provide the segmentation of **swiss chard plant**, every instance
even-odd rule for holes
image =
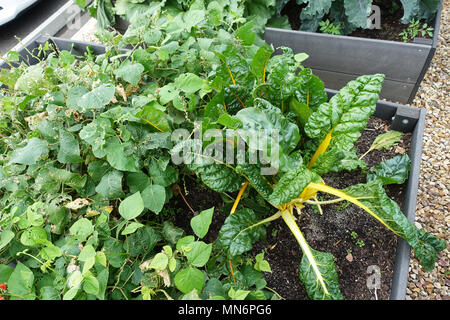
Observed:
[[[354,145],[374,111],[384,78],[383,74],[365,75],[350,82],[328,101],[322,81],[308,69],[301,66],[303,55],[294,55],[289,48],[282,48],[283,54],[272,56],[273,49],[266,45],[246,54],[231,46],[225,46],[215,54],[221,58],[222,65],[216,69],[213,79],[217,93],[206,106],[202,125],[216,129],[215,140],[195,138],[195,133],[176,144],[172,151],[172,159],[177,159],[198,175],[207,186],[219,192],[239,191],[234,206],[220,231],[218,240],[230,258],[240,255],[252,249],[252,244],[260,239],[264,225],[277,219],[284,221],[298,242],[303,254],[299,267],[299,277],[311,299],[343,299],[338,282],[338,275],[333,255],[309,246],[296,221],[306,205],[324,205],[343,201],[347,201],[359,207],[394,233],[408,242],[426,270],[434,268],[437,253],[445,248],[445,242],[410,223],[396,203],[388,197],[383,186],[392,183],[402,183],[407,179],[409,171],[409,157],[405,155],[387,160],[368,171],[367,182],[339,190],[325,184],[323,178],[326,173],[364,169],[368,168],[362,157],[357,157]],[[258,198],[263,199],[275,209],[274,213],[261,218],[248,206],[239,207],[239,202],[246,188],[252,187],[256,192]],[[390,139],[385,134],[371,149],[380,148],[389,144]],[[332,200],[318,201],[318,192],[336,196]],[[206,128],[199,126],[195,130],[204,132]]]

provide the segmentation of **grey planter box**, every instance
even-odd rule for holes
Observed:
[[[412,224],[414,223],[422,152],[422,144],[425,124],[426,110],[404,105],[379,100],[377,104],[374,116],[386,120],[392,120],[391,129],[407,133],[412,132],[411,144],[409,154],[411,161],[410,173],[403,199],[402,210]],[[95,44],[53,37],[41,36],[36,38],[27,45],[27,49],[22,49],[19,51],[23,59],[30,64],[34,64],[38,62],[36,59],[29,55],[28,51],[37,54],[37,48],[42,45],[47,41],[54,45],[58,50],[68,50],[76,55],[83,56],[88,49],[95,54],[103,54],[106,46]],[[390,300],[404,300],[406,295],[411,248],[407,242],[399,237],[395,261]],[[327,88],[327,93],[330,98],[338,91]],[[9,68],[8,64],[0,62],[0,68]]]
[[[265,28],[264,40],[275,47],[286,46],[292,48],[295,53],[306,52],[310,57],[304,62],[304,66],[309,68],[324,81],[326,88],[338,90],[351,80],[356,79],[359,75],[381,73],[386,75],[381,97],[388,100],[405,104],[411,104],[414,98],[435,53],[440,26],[440,19],[442,8],[442,1],[434,22],[434,39],[415,38],[413,43],[407,43],[392,41],[345,36],[331,35],[318,33],[271,28]]]
[[[428,69],[436,50],[440,25],[442,6],[442,0],[434,22],[434,37],[430,39],[416,37],[412,43],[345,36],[331,35],[319,33],[272,28],[265,28],[264,40],[275,47],[285,46],[293,49],[294,53],[306,52],[310,57],[302,64],[310,69],[324,81],[325,87],[336,90],[342,88],[345,84],[361,75],[383,73],[386,77],[380,97],[395,102],[403,104],[411,104]],[[129,22],[117,15],[115,29],[123,35],[128,28]]]

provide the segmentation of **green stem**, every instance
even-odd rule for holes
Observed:
[[[24,252],[20,252],[16,254],[18,255],[22,254],[30,257],[34,259],[40,263],[42,265],[44,265],[44,263],[40,260],[34,256],[23,251]],[[51,267],[47,266],[46,268],[47,268],[56,274],[62,279],[65,280],[65,278],[63,276],[53,269]]]
[[[277,213],[265,219],[260,221],[257,223],[250,226],[246,228],[245,228],[238,233],[234,239],[235,239],[242,233],[253,228],[266,223],[269,222],[273,221],[281,217],[281,211],[278,211]]]
[[[372,148],[369,148],[369,150],[367,150],[364,154],[359,157],[359,160],[362,160],[369,152],[373,150]]]

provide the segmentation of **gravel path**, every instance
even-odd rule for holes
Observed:
[[[418,92],[412,105],[418,107],[427,109],[426,124],[424,135],[422,160],[416,214],[416,226],[422,228],[445,240],[448,244],[447,249],[440,253],[437,265],[432,272],[427,272],[422,269],[413,254],[411,256],[409,278],[406,300],[450,300],[450,239],[449,235],[450,225],[450,177],[449,173],[450,157],[450,117],[449,110],[450,102],[449,61],[450,39],[450,0],[444,0],[441,21],[439,40],[437,50]]]

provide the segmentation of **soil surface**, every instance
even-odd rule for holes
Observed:
[[[403,15],[403,9],[399,0],[391,1],[376,0],[372,3],[380,7],[381,25],[381,29],[358,29],[347,36],[349,36],[397,41],[403,41],[399,34],[409,25],[405,24],[402,24],[400,20]],[[301,25],[300,16],[301,11],[306,5],[304,4],[298,5],[295,0],[291,0],[283,9],[281,12],[282,15],[287,15],[290,23],[293,30],[299,30]],[[392,1],[397,4],[399,9],[393,11],[391,5]],[[327,16],[324,16],[323,21],[327,20]],[[423,38],[430,38],[426,34]],[[408,41],[412,42],[413,40]]]
[[[346,300],[358,300],[389,299],[397,242],[397,237],[372,217],[356,206],[342,202],[337,204],[322,206],[323,215],[311,206],[306,206],[299,218],[298,224],[310,246],[317,250],[332,253],[335,257],[341,291]],[[254,256],[263,251],[273,273],[264,273],[267,286],[277,292],[283,298],[289,300],[309,300],[306,292],[298,277],[298,270],[302,252],[296,240],[283,221],[279,219],[271,223],[267,228],[267,239],[256,243],[249,255]],[[197,212],[215,206],[213,221],[204,241],[212,242],[216,240],[219,231],[228,214],[231,203],[224,203],[221,195],[202,186],[195,176],[188,176],[180,185],[180,189],[190,206]],[[359,156],[367,150],[378,135],[388,131],[391,123],[371,116],[367,127],[356,144]],[[405,134],[401,142],[388,149],[374,150],[364,158],[370,167],[382,161],[409,150],[411,134]],[[358,171],[344,172],[322,176],[327,184],[336,188],[344,188],[354,184],[366,182],[365,175]],[[188,230],[193,213],[178,194],[176,197],[177,201],[178,213],[175,218],[175,225]],[[401,206],[403,194],[404,185],[390,185],[385,187],[389,196]],[[379,271],[380,288],[376,291],[368,288],[367,284],[368,278]],[[325,195],[322,200],[331,199]]]

